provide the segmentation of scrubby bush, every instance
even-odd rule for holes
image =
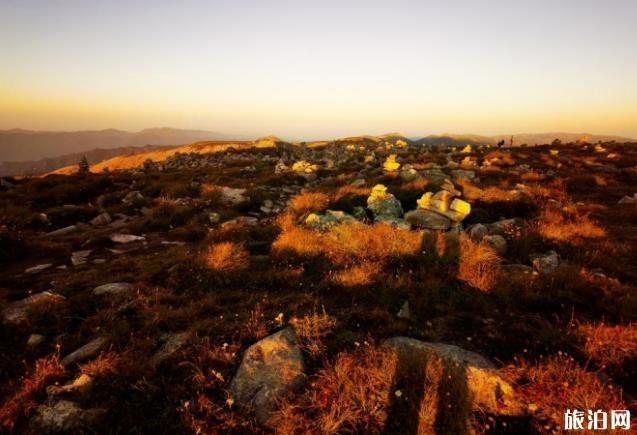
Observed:
[[[500,258],[486,243],[480,242],[475,242],[468,237],[463,235],[460,239],[459,263],[458,276],[459,279],[465,281],[472,286],[483,291],[490,291],[497,282],[500,266]]]

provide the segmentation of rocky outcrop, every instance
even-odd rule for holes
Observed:
[[[291,328],[286,328],[259,341],[247,349],[244,355],[240,366],[230,385],[229,396],[237,404],[253,408],[259,422],[265,425],[276,408],[277,400],[302,387],[305,381],[303,356],[295,333]]]
[[[368,209],[373,213],[374,221],[382,222],[383,221],[391,221],[403,217],[403,209],[401,204],[392,194],[387,192],[387,188],[383,185],[378,184],[373,188],[370,195],[367,200]]]

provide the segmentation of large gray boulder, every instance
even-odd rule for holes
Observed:
[[[304,373],[305,367],[301,350],[296,335],[292,329],[288,327],[259,341],[248,348],[244,355],[240,366],[230,385],[229,392],[230,398],[240,405],[251,407],[254,409],[257,419],[261,424],[267,424],[272,413],[276,408],[277,401],[288,394],[301,388],[306,378]]]
[[[446,373],[451,376],[451,382],[465,383],[459,386],[460,390],[465,389],[472,410],[485,412],[497,415],[516,416],[526,415],[526,408],[517,398],[513,388],[509,383],[499,376],[495,367],[488,359],[477,353],[466,350],[457,346],[442,343],[426,342],[406,337],[394,337],[384,341],[383,347],[396,351],[399,359],[421,361],[424,366],[429,358],[436,357],[442,360]]]

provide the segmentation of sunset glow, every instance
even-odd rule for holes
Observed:
[[[353,134],[397,131],[410,136],[446,132],[486,134],[556,131],[592,132],[637,137],[637,53],[633,45],[637,39],[637,4],[633,0],[536,2],[500,1],[400,1],[302,2],[280,1],[220,1],[154,2],[0,1],[0,49],[4,61],[0,73],[0,127],[59,130],[118,128],[133,130],[157,126],[205,129],[248,138],[271,133],[294,139],[335,137]]]

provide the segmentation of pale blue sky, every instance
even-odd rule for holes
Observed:
[[[298,138],[331,137],[352,134],[397,131],[410,135],[446,132],[469,132],[487,134],[569,130],[637,136],[637,0],[434,1],[167,1],[64,1],[0,0],[0,128],[67,129],[117,128],[130,129],[158,126],[208,129],[231,134],[252,136],[269,133]]]

